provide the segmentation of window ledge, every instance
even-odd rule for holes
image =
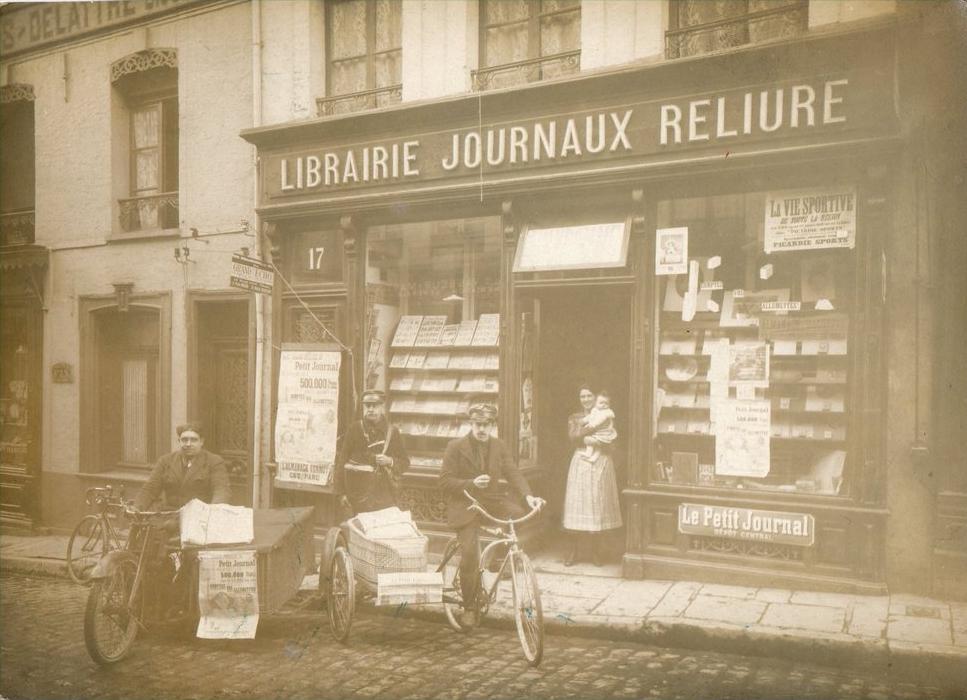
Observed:
[[[126,232],[118,232],[111,235],[107,242],[110,243],[123,243],[135,241],[159,239],[168,239],[180,237],[181,232],[179,228],[159,229],[161,228]]]

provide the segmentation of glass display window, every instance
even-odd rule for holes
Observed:
[[[666,200],[657,205],[655,312],[657,320],[653,435],[656,443],[656,481],[692,486],[828,495],[848,494],[848,428],[850,416],[850,332],[855,298],[855,191],[848,187],[822,189],[761,192]]]
[[[374,226],[367,229],[366,286],[366,387],[386,390],[389,417],[404,435],[414,468],[439,468],[447,441],[465,434],[470,429],[465,414],[471,400],[484,394],[497,401],[500,333],[499,283],[500,271],[500,219],[476,218]]]

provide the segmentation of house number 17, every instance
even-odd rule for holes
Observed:
[[[325,249],[324,247],[313,247],[308,249],[309,262],[308,269],[311,271],[316,271],[321,269],[322,265],[322,260]]]

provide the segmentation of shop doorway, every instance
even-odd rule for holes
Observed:
[[[538,294],[540,355],[535,384],[536,429],[540,448],[540,462],[547,472],[546,488],[549,505],[551,535],[548,540],[555,550],[560,544],[562,531],[560,524],[569,464],[573,453],[567,434],[568,417],[581,409],[578,398],[580,384],[587,383],[595,391],[606,390],[610,394],[618,438],[613,450],[619,490],[626,484],[628,447],[630,378],[631,289],[627,287],[597,285],[543,291]],[[610,532],[607,539],[607,560],[617,560],[623,550],[623,529]]]

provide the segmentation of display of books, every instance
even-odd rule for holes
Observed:
[[[394,378],[391,382],[390,389],[396,391],[412,391],[414,388],[414,375],[402,375]]]
[[[450,358],[450,352],[429,352],[423,367],[429,369],[446,369],[448,366]]]
[[[409,353],[405,352],[395,352],[391,359],[389,367],[396,369],[406,368],[409,357]]]
[[[424,316],[415,339],[414,346],[419,347],[430,347],[438,345],[439,338],[447,319],[446,316],[437,315],[431,316]]]
[[[476,346],[497,346],[499,338],[500,314],[481,314],[478,320],[476,329],[472,340],[471,345]]]
[[[450,346],[454,345],[458,332],[459,324],[448,324],[442,327],[438,340],[437,345],[442,346]]]
[[[664,338],[660,342],[659,355],[676,355],[680,354],[687,355],[692,355],[696,353],[696,348],[697,342],[695,337],[680,337]]]
[[[452,345],[459,346],[470,346],[472,342],[477,326],[477,320],[465,320],[460,323],[458,329],[457,334]]]
[[[829,450],[848,442],[849,364],[842,359],[848,352],[847,319],[800,313],[790,307],[788,314],[777,311],[790,295],[787,289],[727,292],[721,314],[696,314],[693,322],[684,321],[681,312],[659,308],[660,318],[655,361],[657,450],[654,461],[661,464],[660,481],[734,488],[746,483],[763,490],[828,494],[839,493],[845,451]],[[715,475],[716,457],[737,443],[749,452],[749,471],[760,470],[754,479],[733,479]],[[726,400],[742,412],[718,411]],[[771,468],[762,475],[761,466],[763,455]],[[731,462],[742,469],[741,458]],[[685,465],[682,454],[690,455]]]
[[[466,413],[474,395],[484,393],[497,394],[499,388],[498,371],[500,367],[498,346],[500,323],[499,314],[483,314],[479,319],[447,324],[445,316],[405,316],[401,318],[392,345],[406,349],[394,351],[388,361],[389,375],[387,379],[388,406],[411,454],[411,465],[430,469],[439,468],[447,441],[468,433],[470,428]]]
[[[416,340],[421,324],[423,320],[423,316],[401,316],[391,347],[412,347]]]
[[[422,369],[424,366],[427,354],[426,352],[411,352],[409,356],[406,367],[410,369]]]

